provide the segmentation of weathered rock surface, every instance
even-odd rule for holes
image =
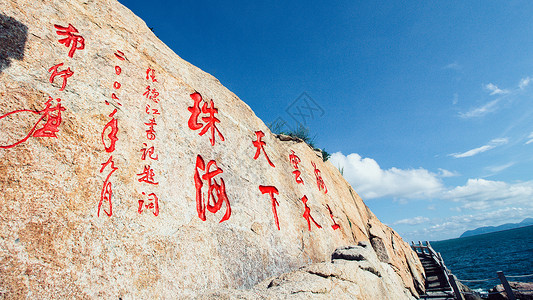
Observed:
[[[423,269],[417,257],[395,232],[381,223],[331,164],[325,162],[303,142],[278,140],[248,106],[211,76],[181,59],[157,38],[138,17],[114,0],[29,1],[25,0],[0,0],[0,190],[0,295],[6,298],[154,298],[201,297],[218,293],[223,297],[262,291],[262,297],[295,293],[305,296],[322,292],[342,298],[375,299],[407,299],[423,289]],[[362,246],[335,251],[333,262],[330,255],[338,248],[367,241]],[[217,117],[216,129],[210,126],[209,116]],[[289,158],[293,151],[300,161],[297,165]],[[299,171],[303,184],[297,183],[294,171]]]
[[[525,283],[527,282],[509,282],[509,284],[513,290],[516,299],[525,300],[533,300],[533,282]],[[502,284],[500,284],[489,290],[489,300],[505,300],[509,299]]]

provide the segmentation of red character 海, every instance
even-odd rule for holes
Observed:
[[[78,35],[78,30],[69,23],[68,27],[64,27],[59,25],[54,25],[55,29],[59,29],[55,32],[59,35],[67,36],[64,38],[59,40],[59,43],[63,44],[67,47],[71,47],[69,51],[68,56],[72,58],[76,50],[82,50],[85,46],[85,42],[84,38],[80,35]]]
[[[257,159],[259,157],[261,150],[262,150],[269,164],[273,167],[275,167],[275,166],[270,160],[264,149],[264,147],[266,144],[266,142],[265,142],[260,139],[265,136],[263,132],[261,131],[257,131],[255,132],[257,139],[256,141],[253,141],[253,145],[257,148],[254,157],[254,159]]]
[[[317,181],[317,185],[319,190],[323,190],[326,195],[328,191],[324,181],[322,178],[320,170],[316,168],[316,164],[313,162],[312,161],[312,165],[314,168],[314,173]]]
[[[226,193],[225,184],[224,180],[220,177],[220,184],[213,178],[216,176],[223,173],[223,170],[219,168],[214,160],[209,161],[206,166],[203,158],[198,154],[196,161],[194,180],[196,191],[196,206],[199,218],[204,221],[206,221],[205,209],[209,210],[211,213],[215,213],[219,211],[224,203],[226,204],[226,213],[220,221],[220,223],[229,219],[231,215],[231,209],[229,200]],[[207,181],[207,201],[204,197],[202,192],[203,180]],[[198,170],[204,171],[206,173],[201,176]]]
[[[279,203],[275,197],[274,194],[279,194],[279,193],[276,187],[272,186],[265,186],[259,185],[259,189],[263,195],[264,194],[268,193],[269,194],[272,201],[272,209],[274,216],[274,220],[279,231],[280,229],[276,206],[279,206]]]

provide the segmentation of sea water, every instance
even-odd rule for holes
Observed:
[[[430,242],[435,251],[440,252],[448,269],[461,280],[465,280],[463,283],[475,290],[486,290],[500,283],[497,275],[497,271],[503,271],[508,281],[512,281],[533,282],[533,276],[520,278],[513,278],[514,275],[526,275],[533,274],[533,225],[521,228],[467,237],[434,242]],[[466,282],[466,280],[479,280],[481,279],[492,279],[484,282]]]

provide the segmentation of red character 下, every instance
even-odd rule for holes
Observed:
[[[279,193],[276,187],[272,186],[265,186],[259,185],[259,189],[263,195],[264,194],[268,193],[269,194],[272,201],[272,209],[274,216],[275,222],[278,229],[279,231],[280,229],[276,206],[279,206],[279,202],[277,200],[274,196],[274,194],[279,194]]]

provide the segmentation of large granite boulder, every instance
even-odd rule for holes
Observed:
[[[315,282],[318,289],[334,286],[351,264],[358,264],[346,277],[363,281],[351,285],[349,295],[393,295],[399,299],[415,296],[423,289],[423,270],[417,257],[399,236],[375,217],[334,166],[326,162],[306,144],[297,140],[280,141],[244,102],[228,90],[215,78],[181,59],[155,36],[139,18],[115,0],[85,0],[55,1],[0,0],[0,190],[0,295],[7,298],[153,298],[198,297],[214,291],[253,289],[269,278],[280,276],[269,289],[289,289],[309,276],[319,276],[328,282]],[[365,241],[364,261],[348,260],[328,262],[335,249]]]

